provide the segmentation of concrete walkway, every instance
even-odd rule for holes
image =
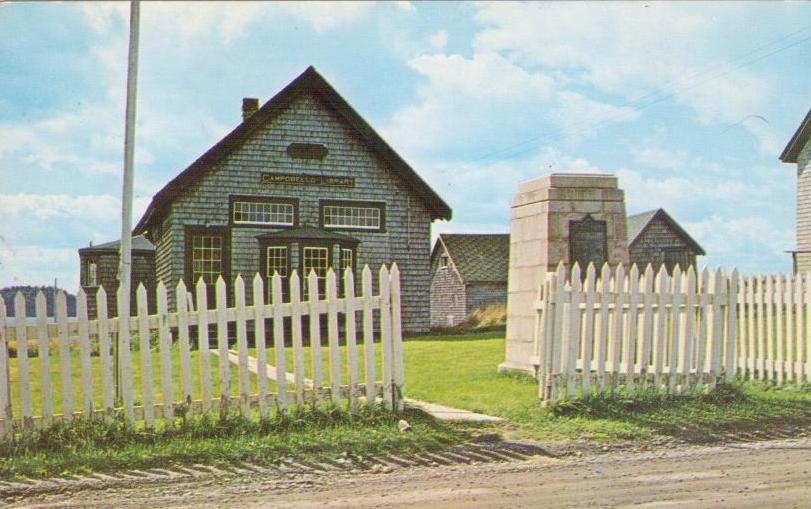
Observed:
[[[486,415],[464,410],[452,408],[436,404],[407,398],[406,405],[421,409],[439,420],[448,421],[471,422],[500,422],[504,420],[498,417]]]
[[[444,421],[469,422],[501,422],[503,419],[496,417],[444,406],[432,403],[407,398],[405,403],[409,406],[421,409],[435,418]],[[275,366],[266,363],[266,372],[268,379],[277,380],[277,372]],[[248,357],[248,369],[251,373],[258,374],[258,364],[256,358]],[[238,352],[229,349],[228,358],[231,363],[238,365]],[[295,383],[294,375],[289,372],[285,374],[288,383]],[[305,384],[312,388],[312,380],[305,378]],[[219,352],[215,349],[210,349],[211,354],[219,357]]]

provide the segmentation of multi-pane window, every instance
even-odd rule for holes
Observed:
[[[97,262],[93,260],[88,260],[86,265],[85,280],[85,286],[98,286]]]
[[[271,246],[266,248],[267,271],[266,276],[271,279],[276,272],[283,278],[288,277],[288,248],[285,246]]]
[[[192,234],[192,241],[191,259],[192,265],[192,284],[196,284],[201,277],[207,285],[214,284],[219,276],[223,273],[223,237],[218,235],[198,234]]]
[[[381,230],[383,225],[382,218],[382,207],[378,206],[346,205],[328,204],[323,206],[322,213],[322,221],[325,228],[346,228],[370,230]]]
[[[294,225],[295,207],[293,203],[273,202],[266,202],[243,200],[237,200],[232,203],[232,218],[234,224],[271,225],[290,226]]]
[[[342,248],[341,251],[341,276],[346,273],[346,269],[354,270],[354,253],[352,249]]]
[[[322,297],[325,295],[325,281],[329,264],[329,250],[325,247],[304,247],[302,251],[302,270],[307,282],[311,271],[314,271],[318,278],[319,292],[319,296]]]
[[[265,272],[267,281],[267,296],[268,302],[272,302],[272,278],[277,272],[281,278],[282,294],[282,299],[287,302],[289,293],[289,284],[287,278],[289,274],[289,252],[287,246],[269,246],[265,248],[266,264]]]

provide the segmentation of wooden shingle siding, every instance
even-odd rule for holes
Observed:
[[[467,285],[467,296],[466,306],[469,311],[477,309],[484,309],[491,306],[498,305],[506,306],[507,300],[507,287],[506,283],[476,283]]]
[[[97,317],[96,293],[100,287],[104,287],[107,294],[107,303],[110,316],[117,316],[117,297],[116,292],[119,285],[118,279],[119,259],[118,253],[112,252],[101,252],[80,255],[80,281],[85,292],[89,297],[87,301],[88,315],[91,319]],[[135,294],[138,284],[143,283],[149,292],[148,306],[151,312],[155,310],[155,295],[154,290],[156,286],[155,271],[155,253],[132,252],[131,283],[131,302],[135,303]],[[97,262],[97,276],[98,286],[85,286],[86,276],[86,261],[91,259]],[[136,307],[131,304],[131,312],[135,313]]]
[[[320,223],[319,200],[349,200],[385,202],[386,232],[351,231],[346,233],[360,241],[356,254],[358,271],[366,264],[375,269],[382,264],[399,263],[402,281],[403,330],[410,334],[428,331],[429,324],[429,292],[430,280],[429,259],[431,214],[424,202],[414,197],[413,192],[360,139],[335,112],[310,93],[303,93],[273,121],[259,129],[171,203],[165,230],[157,242],[158,277],[171,287],[184,275],[185,226],[229,226],[229,195],[297,198],[299,225],[318,228]],[[233,225],[230,229],[230,283],[240,274],[251,278],[260,269],[260,251],[257,236],[278,231],[280,228]],[[356,185],[352,188],[260,183],[262,172],[354,177]],[[323,159],[298,159],[288,156],[287,147],[292,143],[323,144],[329,150]],[[174,306],[174,296],[170,295],[170,309]],[[248,299],[252,302],[252,291],[248,289]]]
[[[804,272],[811,269],[811,251],[811,236],[811,141],[808,141],[797,157],[797,240],[796,272]]]
[[[432,278],[430,292],[431,296],[430,311],[431,327],[444,327],[457,325],[465,319],[467,314],[466,297],[466,289],[459,275],[451,265],[445,268],[439,268],[439,256],[435,256],[431,268]]]
[[[655,218],[649,223],[638,237],[629,246],[630,263],[638,265],[640,271],[644,271],[646,266],[650,263],[656,272],[664,261],[664,251],[670,249],[681,249],[689,253],[687,257],[691,266],[696,264],[696,254],[682,236],[672,229],[666,220]]]

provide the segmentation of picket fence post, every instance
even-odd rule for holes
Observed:
[[[149,315],[147,295],[147,291],[142,282],[138,284],[136,291],[137,313],[140,354],[142,377],[142,388],[144,408],[144,420],[147,428],[152,428],[154,425],[154,401],[151,350],[151,332],[149,324]]]
[[[294,366],[296,393],[296,399],[298,403],[304,403],[305,379],[305,364],[302,337],[301,324],[301,305],[300,280],[297,271],[293,270],[289,280],[290,300],[292,309],[291,314],[291,324],[292,344],[294,352]]]
[[[364,265],[362,273],[363,315],[363,328],[365,359],[366,377],[366,396],[367,406],[371,407],[376,404],[376,395],[377,391],[376,378],[376,356],[374,339],[373,320],[374,319],[372,301],[373,293],[372,284],[372,272],[368,265]]]
[[[356,412],[358,408],[358,396],[357,391],[359,375],[357,352],[357,344],[355,302],[355,292],[354,277],[351,268],[345,268],[343,276],[343,280],[345,311],[344,320],[345,340],[348,362],[348,393],[351,411]]]
[[[5,439],[12,430],[13,415],[12,410],[12,404],[10,388],[10,375],[7,332],[6,307],[4,300],[0,294],[0,416],[3,420],[2,428],[0,426],[0,438]]]
[[[264,306],[265,304],[265,290],[263,278],[257,271],[253,279],[254,327],[254,340],[258,370],[259,410],[260,418],[265,419],[268,415],[268,407],[267,402],[268,386],[267,371],[263,367],[267,365],[266,337]],[[294,272],[293,277],[297,277]]]

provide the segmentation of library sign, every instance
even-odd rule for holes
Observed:
[[[298,174],[276,173],[261,173],[261,183],[267,185],[276,185],[280,184],[285,185],[315,186],[334,187],[355,187],[355,178],[346,176],[332,176],[318,175]]]

